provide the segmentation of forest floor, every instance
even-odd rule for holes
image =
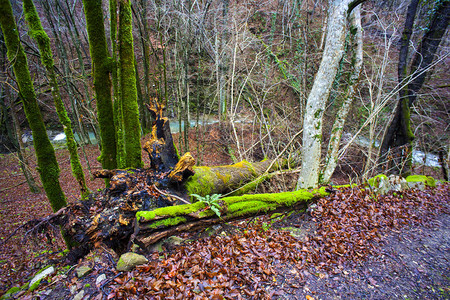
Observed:
[[[74,266],[67,265],[63,257],[64,243],[56,232],[24,237],[24,231],[16,229],[30,220],[45,217],[51,210],[44,193],[30,194],[14,154],[7,154],[0,157],[0,211],[2,219],[0,230],[0,296],[13,286],[20,286],[30,281],[38,271],[53,264],[57,271],[41,283],[34,292],[19,292],[15,297],[24,299],[287,299],[450,299],[450,184],[445,184],[423,191],[412,190],[379,197],[363,189],[350,189],[338,191],[310,206],[307,212],[293,212],[238,221],[209,229],[180,236],[185,242],[177,246],[164,244],[162,253],[146,253],[149,263],[129,272],[119,272],[115,269],[116,255],[107,249],[98,248]],[[67,150],[61,149],[56,152],[61,169],[61,182],[69,202],[79,200],[77,184],[70,174],[70,165]],[[203,153],[203,164],[214,165],[231,163],[227,152],[213,141],[217,133],[210,129]],[[100,164],[95,160],[99,153],[96,146],[86,146],[85,150],[92,169],[100,169]],[[102,188],[103,181],[89,178],[88,185],[92,192]],[[76,269],[82,265],[88,265],[91,269],[89,274],[78,279]],[[36,169],[33,152],[30,148],[27,153],[31,169]],[[82,154],[81,162],[86,169],[87,165]],[[193,141],[190,145],[195,150]]]

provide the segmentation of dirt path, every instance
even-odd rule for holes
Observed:
[[[337,274],[331,275],[311,268],[303,271],[303,277],[300,284],[297,276],[291,272],[291,268],[283,268],[278,278],[283,295],[278,299],[307,299],[306,296],[311,296],[315,299],[450,299],[450,214],[442,214],[425,226],[413,226],[404,228],[397,232],[393,231],[383,238],[382,246],[378,249],[380,256],[370,256],[364,261],[352,267],[346,266]]]

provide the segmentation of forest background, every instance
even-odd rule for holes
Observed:
[[[269,191],[293,190],[300,171],[295,167],[302,163],[302,138],[308,98],[311,94],[332,25],[327,23],[329,4],[325,1],[224,1],[132,1],[131,6],[136,94],[140,121],[139,136],[145,138],[150,132],[152,119],[144,104],[165,103],[165,114],[171,118],[178,132],[175,141],[180,153],[191,151],[199,164],[225,164],[242,160],[255,161],[285,157],[292,163],[291,171]],[[404,85],[399,78],[400,53],[410,1],[365,1],[361,7],[362,64],[356,82],[354,78],[354,51],[350,31],[346,32],[345,53],[339,64],[326,99],[321,99],[325,109],[319,113],[323,119],[320,135],[314,135],[321,140],[320,168],[325,170],[327,146],[333,139],[333,124],[340,108],[349,97],[348,87],[353,86],[350,109],[342,129],[334,182],[361,181],[379,173],[403,173],[407,162],[396,163],[392,155],[382,153],[380,146],[399,105],[399,93]],[[65,0],[51,1],[34,1],[44,29],[50,38],[58,86],[77,138],[81,156],[92,150],[87,144],[102,140],[93,82],[94,70],[90,56],[87,27],[82,2]],[[432,65],[427,68],[427,79],[411,109],[411,128],[414,134],[414,152],[401,147],[400,152],[415,162],[412,172],[441,176],[441,165],[448,164],[449,147],[448,70],[448,31],[444,31]],[[23,148],[29,134],[29,129],[4,42],[1,47],[1,139],[4,152],[16,152],[25,171],[28,153]],[[58,133],[62,132],[53,100],[49,76],[41,62],[41,54],[33,38],[20,1],[11,1],[21,41],[24,47],[39,105],[47,130]],[[449,1],[417,1],[418,5],[408,47],[407,64],[412,65],[425,35],[438,8],[447,5]],[[115,53],[116,41],[107,38],[114,35],[108,2],[103,2],[105,34],[111,56]],[[379,163],[382,155],[394,164]]]
[[[179,152],[194,151],[198,164],[202,164],[202,141],[205,137],[204,127],[195,125],[220,121],[219,142],[234,162],[244,159],[251,161],[277,157],[280,153],[295,160],[300,160],[302,130],[307,101],[322,57],[327,30],[327,1],[292,1],[235,2],[225,1],[136,1],[132,3],[135,73],[142,137],[150,131],[152,120],[145,104],[155,100],[166,103],[166,114],[177,124]],[[353,177],[369,177],[379,172],[379,146],[398,100],[397,93],[401,86],[397,77],[399,48],[409,1],[365,1],[361,13],[364,58],[361,72],[356,83],[351,107],[345,123],[343,144],[339,153],[339,169]],[[81,1],[35,1],[44,29],[50,38],[61,96],[81,145],[101,140],[96,110],[86,22]],[[443,38],[427,77],[427,81],[411,111],[411,126],[415,134],[414,148],[424,153],[434,153],[448,160],[448,41],[447,32]],[[1,132],[3,151],[16,150],[19,146],[19,139],[28,128],[25,116],[6,55],[6,49],[2,43],[2,90]],[[39,104],[47,129],[61,131],[44,66],[40,62],[40,55],[35,42],[28,34],[28,29],[20,2],[12,1],[22,42],[25,48]],[[352,46],[347,35],[346,53],[340,63],[323,113],[322,150],[324,154],[332,132],[333,121],[346,97],[352,71]],[[414,57],[435,10],[441,1],[420,1],[410,41],[408,60]],[[189,146],[188,130],[192,126],[196,126],[197,150]],[[106,37],[110,36],[111,21],[108,3],[104,3]],[[112,52],[111,39],[106,39]],[[11,121],[14,114],[18,122]]]

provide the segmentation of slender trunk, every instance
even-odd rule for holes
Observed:
[[[353,69],[348,79],[348,85],[343,104],[339,109],[331,133],[330,141],[328,147],[327,155],[325,161],[325,167],[322,173],[321,181],[328,183],[337,165],[339,148],[345,122],[356,92],[356,85],[358,83],[363,61],[363,52],[361,19],[360,8],[356,7],[351,14],[351,25],[350,29],[351,39],[351,47],[353,54],[351,60],[351,65]]]
[[[36,153],[38,168],[42,183],[54,213],[67,204],[66,199],[59,182],[59,176],[60,170],[56,158],[54,150],[47,135],[45,126],[40,111],[30,75],[28,67],[27,59],[19,38],[18,32],[9,0],[0,0],[0,23],[8,51],[8,58],[12,65],[23,103],[26,116],[32,131],[34,146]]]
[[[89,194],[89,190],[86,184],[84,173],[78,156],[77,147],[73,133],[71,122],[68,116],[60,94],[54,67],[53,55],[51,49],[50,40],[43,28],[32,0],[24,0],[24,10],[25,16],[30,28],[29,34],[37,41],[41,56],[41,60],[46,69],[50,84],[53,98],[58,116],[60,121],[63,126],[64,132],[66,136],[68,149],[69,150],[72,173],[80,186],[82,198],[86,198]]]
[[[82,120],[81,115],[79,111],[78,97],[76,91],[76,85],[73,83],[71,73],[69,60],[67,55],[68,51],[62,39],[60,30],[58,30],[59,24],[54,23],[54,12],[48,0],[40,0],[46,14],[47,21],[48,21],[53,33],[57,47],[58,53],[63,65],[63,71],[62,69],[63,76],[65,83],[65,88],[69,96],[71,103],[73,118],[77,127],[78,131],[78,135],[80,140],[82,144],[86,144],[88,141],[88,135],[85,131],[85,129],[81,121]]]
[[[18,145],[18,154],[19,164],[22,171],[24,175],[30,190],[33,193],[40,193],[40,189],[36,183],[34,178],[29,168],[29,164],[26,157],[25,152],[25,147],[22,140],[21,135],[22,137],[22,133],[13,105],[10,109],[10,114],[12,119],[16,134],[16,138]]]
[[[125,157],[124,135],[122,107],[121,103],[120,80],[120,72],[118,58],[118,37],[117,33],[118,29],[118,23],[117,0],[109,0],[110,10],[110,36],[112,51],[112,72],[111,72],[113,92],[113,103],[114,121],[116,132],[116,151],[117,168],[125,168],[126,164]]]
[[[347,26],[347,17],[349,13],[349,7],[356,1],[346,0],[334,0],[330,5],[329,12],[327,34],[323,57],[312,88],[307,101],[303,127],[302,168],[297,184],[297,189],[317,186],[319,182],[319,168],[321,155],[323,114],[325,107],[339,64],[344,52],[346,30]]]
[[[395,172],[407,175],[410,171],[412,166],[412,144],[415,138],[411,128],[410,113],[410,108],[417,98],[417,94],[424,82],[429,69],[435,57],[436,52],[448,26],[450,15],[450,1],[446,0],[438,3],[427,30],[424,36],[413,60],[409,74],[413,78],[408,78],[407,69],[407,64],[408,48],[417,8],[418,0],[413,0],[408,8],[404,31],[402,36],[398,70],[399,83],[407,79],[412,80],[405,88],[399,91],[399,95],[398,104],[391,122],[389,123],[381,145],[380,154],[381,163],[387,162],[389,150],[392,150],[390,155],[389,166]]]
[[[74,42],[72,43],[77,55],[78,62],[78,66],[81,72],[81,75],[83,79],[82,83],[84,92],[84,97],[80,101],[80,107],[82,108],[82,112],[86,114],[85,118],[90,124],[95,136],[96,136],[97,140],[101,140],[98,134],[98,124],[95,117],[94,112],[90,99],[92,98],[90,94],[86,72],[84,62],[83,55],[84,49],[82,48],[83,44],[77,27],[74,18],[72,10],[69,5],[68,0],[65,0],[66,4],[66,8],[62,6],[59,1],[57,2],[63,11],[66,22],[67,27],[71,29],[69,31],[71,38]],[[83,126],[86,128],[85,132],[88,142],[92,144],[87,124],[83,122]]]

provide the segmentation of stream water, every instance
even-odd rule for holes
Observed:
[[[419,165],[423,165],[433,167],[441,167],[438,155],[431,153],[426,153],[420,150],[414,149],[412,154],[413,156],[413,163]],[[66,135],[62,132],[49,131],[47,132],[53,144],[64,144],[66,141]],[[362,136],[358,136],[354,141],[354,143],[360,146],[364,147],[368,147],[370,144],[370,140]],[[170,123],[171,133],[178,133],[180,129],[179,122],[176,120],[171,120]],[[218,120],[213,118],[208,118],[199,120],[199,126],[213,124],[218,122]],[[32,139],[31,133],[27,132],[22,137],[23,142],[27,144],[31,143]],[[89,132],[89,137],[92,143],[96,145],[97,141],[94,132]],[[343,140],[351,138],[351,133],[343,133]],[[190,127],[195,127],[198,123],[192,119],[189,123],[190,123]],[[79,142],[81,140],[78,134],[76,132],[74,135],[76,140]],[[181,130],[184,130],[185,123],[183,120],[181,123]],[[375,147],[379,147],[379,143],[377,140],[375,143]]]

